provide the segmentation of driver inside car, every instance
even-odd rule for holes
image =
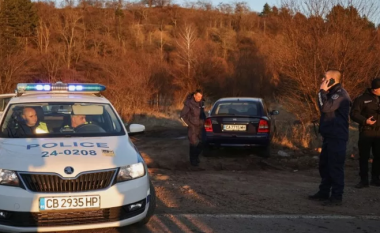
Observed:
[[[71,121],[69,126],[69,124],[62,127],[61,131],[67,130],[71,130],[74,129],[79,126],[84,124],[88,124],[88,122],[86,120],[86,116],[84,115],[71,115]]]

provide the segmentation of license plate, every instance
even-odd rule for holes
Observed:
[[[225,131],[246,131],[246,125],[225,125],[223,126]]]
[[[55,210],[76,209],[85,209],[100,208],[100,196],[96,195],[98,196],[87,196],[65,197],[43,197],[39,199],[39,202],[40,210]]]

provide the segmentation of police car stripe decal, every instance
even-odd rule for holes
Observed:
[[[320,91],[318,94],[320,105],[323,106],[322,97]]]

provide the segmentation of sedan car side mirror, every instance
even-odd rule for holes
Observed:
[[[272,110],[270,114],[273,115],[279,115],[279,111],[277,110],[273,110],[273,112]]]

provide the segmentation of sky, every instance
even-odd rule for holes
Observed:
[[[216,6],[220,3],[225,3],[232,4],[238,2],[246,2],[248,5],[251,11],[260,12],[262,12],[264,4],[267,3],[271,6],[276,6],[280,9],[282,0],[199,0],[199,1],[210,2],[215,6]],[[198,1],[198,0],[171,0],[172,5],[173,4],[186,5],[186,3],[194,3]],[[376,25],[380,24],[380,14],[376,14],[371,17],[370,15],[370,20],[376,24],[374,25]],[[34,2],[39,1],[53,1],[55,2],[57,7],[59,7],[63,1],[64,2],[66,1],[64,0],[30,0]],[[126,0],[124,1],[137,2],[141,0],[139,0]],[[108,1],[113,1],[117,2],[119,0],[105,0]],[[375,2],[380,0],[371,0],[371,2]],[[380,8],[375,8],[376,11],[380,9]],[[72,1],[76,2],[79,0],[73,0]],[[347,0],[348,3],[351,0]]]
[[[258,12],[262,12],[264,4],[267,3],[271,6],[277,5],[276,6],[280,5],[281,0],[207,0],[205,1],[209,1],[215,6],[216,6],[220,3],[229,3],[240,2],[244,2],[248,3],[249,6],[252,11]],[[198,0],[172,0],[179,4],[181,4],[187,2],[195,2]]]
[[[245,2],[249,4],[250,10],[257,12],[261,12],[263,9],[264,4],[267,3],[271,6],[278,5],[280,5],[281,0],[200,0],[203,1],[210,2],[215,6],[216,6],[220,3],[228,3],[241,2]],[[196,2],[199,0],[172,0],[172,3],[180,4],[181,5],[187,2]],[[64,2],[64,0],[49,0],[56,2],[58,5],[62,2]],[[37,0],[31,0],[34,2],[39,1]],[[132,2],[135,1],[139,1],[137,0],[132,0]],[[44,0],[39,0],[42,1]],[[113,0],[109,0],[111,1]]]

